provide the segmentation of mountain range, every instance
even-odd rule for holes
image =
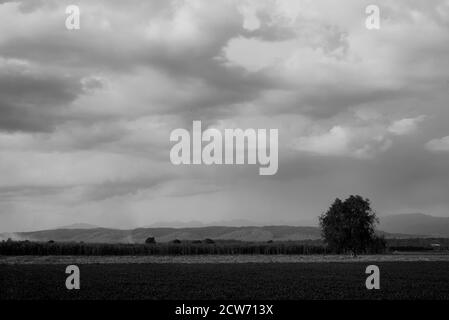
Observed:
[[[449,237],[449,218],[445,217],[436,217],[420,213],[413,213],[409,214],[402,214],[386,216],[380,218],[379,229],[388,232],[416,235],[422,235],[438,237]]]
[[[289,226],[220,226],[186,227],[179,228],[171,227],[161,227],[139,228],[126,230],[103,228],[87,224],[76,224],[55,229],[29,232],[7,233],[0,234],[0,241],[9,238],[20,240],[45,241],[51,240],[58,241],[77,241],[107,243],[143,243],[147,237],[155,237],[157,242],[167,242],[175,239],[186,240],[199,240],[207,238],[220,240],[261,241],[314,240],[321,239],[319,227]],[[403,214],[399,215],[385,216],[380,218],[379,232],[387,238],[436,237],[449,237],[449,218],[435,217],[422,214]]]

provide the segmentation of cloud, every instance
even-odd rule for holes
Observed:
[[[170,215],[175,219],[198,220],[225,220],[229,218],[268,219],[277,211],[287,222],[298,215],[315,216],[338,194],[365,193],[384,211],[419,210],[447,214],[449,202],[443,192],[447,187],[449,167],[446,157],[439,153],[447,150],[447,136],[449,70],[449,6],[447,1],[381,1],[381,30],[371,31],[364,28],[366,2],[350,0],[344,6],[334,1],[283,0],[207,1],[188,0],[76,1],[81,10],[81,30],[69,31],[64,27],[66,1],[45,0],[31,1],[0,1],[0,214],[0,226],[5,229],[31,228],[84,221],[100,225],[118,226],[150,223]],[[219,128],[275,128],[279,130],[279,170],[277,175],[261,180],[254,167],[173,167],[169,161],[169,133],[176,128],[190,128],[192,120],[201,120],[204,126]]]
[[[50,131],[59,118],[63,116],[67,106],[77,98],[83,92],[80,81],[77,77],[64,75],[41,68],[31,64],[25,61],[13,59],[5,59],[0,57],[0,111],[2,116],[0,118],[0,129],[13,131],[17,130],[28,131]]]
[[[354,128],[338,126],[334,126],[327,132],[321,134],[298,138],[293,145],[293,149],[300,151],[326,156],[345,156],[357,158],[365,158],[374,156],[377,152],[383,152],[389,149],[392,143],[390,139],[378,132],[376,128]]]
[[[415,118],[405,118],[394,122],[389,126],[388,131],[396,135],[404,135],[409,134],[413,132],[417,129],[418,124],[426,119],[426,116],[422,115]]]
[[[445,136],[447,137],[442,137],[444,138],[430,140],[430,141],[426,143],[426,147],[429,151],[436,152],[449,152],[449,136]]]
[[[351,2],[351,10],[344,10],[327,1],[319,1],[312,4],[299,1],[280,1],[278,2],[265,2],[261,5],[249,1],[251,10],[244,10],[244,16],[256,14],[261,26],[269,25],[271,29],[281,26],[288,30],[280,33],[289,36],[285,38],[268,36],[271,32],[260,27],[230,40],[225,48],[224,55],[232,64],[240,66],[259,75],[277,79],[278,87],[278,101],[282,101],[285,111],[296,112],[322,118],[329,118],[351,109],[368,103],[382,105],[390,102],[412,97],[426,103],[426,92],[439,90],[440,85],[449,79],[442,71],[441,64],[449,67],[447,59],[443,59],[449,48],[445,44],[449,39],[445,24],[441,18],[447,13],[447,6],[442,0],[437,4],[438,9],[410,2],[397,4],[384,2],[380,3],[383,19],[381,32],[370,32],[362,28],[364,7],[362,3]],[[412,33],[419,35],[420,40],[407,36]],[[426,57],[438,55],[436,62]],[[409,69],[410,63],[414,64],[418,68]],[[274,105],[273,110],[280,111]]]
[[[120,181],[154,175],[155,170],[158,165],[145,158],[123,154],[100,152],[93,150],[88,151],[54,152],[12,151],[2,153],[0,160],[0,173],[4,179],[0,182],[0,186],[59,186],[88,185],[104,183],[114,181]],[[163,175],[163,168],[159,168],[156,172]]]
[[[338,155],[345,154],[348,150],[348,144],[350,139],[348,131],[346,129],[339,126],[337,126],[330,129],[330,131],[321,135],[302,138],[299,139],[296,145],[296,149],[302,151],[306,151],[320,154],[329,155]]]

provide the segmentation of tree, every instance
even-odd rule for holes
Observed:
[[[156,242],[154,237],[148,237],[145,241],[146,244],[155,244]]]
[[[380,243],[384,243],[383,239],[377,237],[375,233],[375,225],[378,221],[375,213],[371,208],[369,199],[365,199],[358,195],[352,195],[344,201],[337,198],[326,213],[322,214],[319,219],[323,237],[331,250],[338,252],[336,253],[350,252],[355,256],[359,253],[364,252],[376,245]]]

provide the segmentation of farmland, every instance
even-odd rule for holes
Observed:
[[[328,250],[321,241],[307,241],[295,242],[291,241],[271,243],[231,241],[215,241],[207,238],[208,241],[199,241],[199,243],[193,241],[174,243],[134,244],[108,243],[45,242],[17,241],[4,241],[0,242],[0,255],[118,255],[193,255],[210,254],[210,255],[235,254],[325,254]]]
[[[0,264],[1,285],[0,299],[269,299],[442,299],[449,299],[449,261],[371,261],[366,260],[325,263],[327,262],[277,263],[120,263],[121,256],[115,263],[100,264],[96,263],[79,264],[81,275],[81,289],[69,291],[65,287],[65,265],[60,263],[17,264],[5,263]],[[378,265],[381,271],[381,290],[366,290],[365,285],[365,267],[372,262]],[[92,257],[82,257],[88,259]]]
[[[158,255],[162,256],[171,255],[257,255],[261,254],[268,255],[298,255],[327,254],[331,253],[322,240],[280,241],[255,242],[228,240],[218,240],[206,239],[204,240],[187,241],[175,240],[171,242],[146,244],[142,243],[88,243],[80,242],[32,241],[26,240],[22,241],[4,240],[0,242],[0,255],[12,256],[33,255],[78,255],[97,256],[102,255],[106,256],[113,255],[119,256],[140,255]],[[429,252],[434,251],[431,244],[438,243],[438,252],[448,251],[449,245],[449,239],[439,238],[441,239],[430,238],[426,239],[386,239],[386,246],[374,243],[364,252],[374,254],[398,251],[412,251]]]
[[[64,242],[48,241],[0,241],[0,299],[146,299],[154,300],[169,299],[257,299],[261,300],[332,299],[449,299],[449,258],[448,243],[446,239],[389,239],[384,254],[376,253],[376,248],[370,248],[372,253],[357,256],[331,254],[321,240],[250,242],[206,239],[202,241],[178,241],[145,244]],[[366,290],[365,285],[365,267],[374,263],[381,269],[381,290]],[[65,267],[72,264],[78,265],[81,275],[81,289],[68,291],[65,286]],[[436,242],[442,245],[435,250],[429,245]]]

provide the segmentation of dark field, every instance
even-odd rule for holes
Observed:
[[[69,291],[65,287],[65,265],[51,264],[11,265],[0,265],[0,299],[192,299],[265,299],[269,300],[284,299],[449,299],[449,262],[439,261],[427,262],[372,262],[380,267],[380,290],[366,290],[365,285],[365,267],[371,263],[257,263],[183,264],[80,264],[81,280],[81,289]]]

